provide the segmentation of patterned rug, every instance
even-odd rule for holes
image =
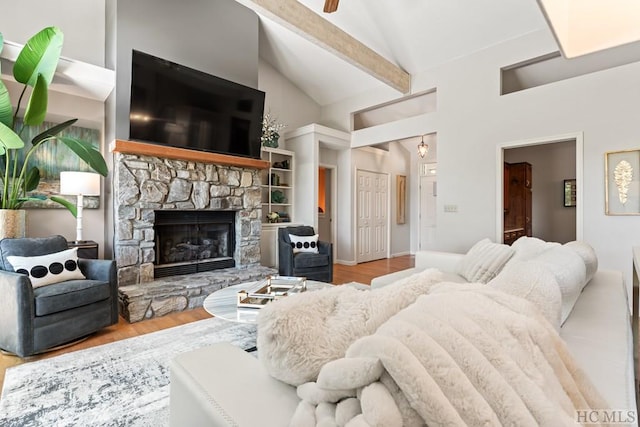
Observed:
[[[212,318],[116,342],[10,368],[6,372],[0,405],[0,426],[9,427],[45,426],[49,427],[76,426],[167,426],[169,417],[169,361],[179,353],[221,342],[227,341],[246,349],[255,345],[256,333],[255,325],[242,324]]]

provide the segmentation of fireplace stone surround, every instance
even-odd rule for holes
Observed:
[[[256,167],[209,163],[205,161],[184,160],[153,155],[119,151],[117,145],[112,150],[114,155],[113,182],[114,217],[114,255],[116,261],[121,313],[128,321],[132,322],[200,306],[207,295],[215,290],[244,281],[257,280],[277,271],[260,265],[261,204],[260,171]],[[233,256],[236,267],[184,276],[175,276],[154,280],[154,262],[156,255],[154,226],[155,212],[160,210],[181,211],[189,210],[208,211],[235,211],[235,250]],[[187,159],[202,157],[207,158],[206,154],[182,149],[188,154]],[[141,147],[150,145],[139,143]]]

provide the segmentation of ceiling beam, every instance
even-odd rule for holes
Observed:
[[[277,22],[308,40],[334,54],[402,93],[406,94],[410,92],[411,75],[377,53],[353,37],[311,10],[296,0],[236,0],[260,14]]]

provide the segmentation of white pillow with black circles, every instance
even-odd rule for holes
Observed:
[[[310,236],[301,236],[297,235],[289,234],[289,238],[291,242],[291,246],[294,254],[300,252],[315,253],[319,253],[318,248],[318,241],[319,235],[317,234]]]
[[[77,247],[59,252],[40,256],[27,257],[17,256],[7,256],[7,259],[14,269],[15,272],[28,275],[32,285],[35,288],[47,285],[75,279],[86,279],[78,267]]]

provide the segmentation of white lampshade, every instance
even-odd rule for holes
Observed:
[[[565,57],[571,58],[609,48],[640,40],[640,2],[636,0],[537,0]]]
[[[100,175],[96,173],[86,172],[66,171],[60,173],[60,193],[70,195],[78,195],[95,196],[100,195]]]

